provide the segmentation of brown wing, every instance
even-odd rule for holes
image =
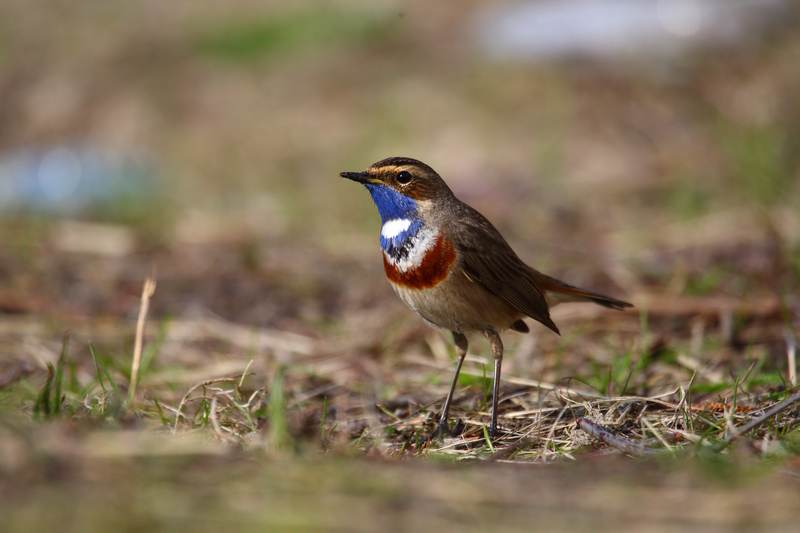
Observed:
[[[548,305],[542,290],[536,283],[535,272],[520,259],[502,236],[487,219],[465,204],[461,204],[455,223],[447,227],[448,235],[455,245],[461,256],[465,273],[471,279],[524,314],[540,322],[558,334],[558,328],[550,318]]]

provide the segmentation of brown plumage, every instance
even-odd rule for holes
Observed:
[[[550,292],[567,295],[575,299],[586,300],[614,309],[620,310],[632,306],[632,304],[591,291],[579,288],[537,271],[522,261],[495,227],[475,209],[453,197],[454,203],[451,207],[455,215],[452,224],[447,226],[447,234],[454,242],[456,248],[463,259],[463,266],[465,274],[493,294],[505,300],[522,313],[540,322],[555,332],[561,333],[550,317],[546,293]]]
[[[521,260],[495,227],[480,213],[458,199],[440,176],[429,166],[412,158],[392,157],[375,163],[364,172],[342,172],[341,176],[365,184],[377,206],[383,223],[381,234],[385,271],[395,291],[405,303],[431,324],[451,331],[459,353],[456,372],[440,418],[440,430],[446,428],[447,414],[462,363],[467,352],[468,344],[465,332],[480,331],[489,339],[495,361],[493,402],[490,432],[494,434],[497,421],[497,406],[503,348],[499,332],[509,329],[525,333],[529,330],[522,318],[530,317],[559,334],[558,328],[550,317],[547,293],[554,293],[616,309],[631,307],[630,303],[574,286],[537,271]]]

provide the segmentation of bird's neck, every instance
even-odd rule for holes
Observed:
[[[383,185],[367,184],[366,186],[371,195],[380,215],[382,223],[397,219],[410,219],[418,217],[418,208],[417,203],[414,199],[404,195],[389,187]]]

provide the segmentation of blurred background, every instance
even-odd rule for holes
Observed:
[[[522,255],[540,269],[620,294],[710,292],[741,296],[774,281],[775,268],[798,268],[798,105],[800,40],[796,5],[789,1],[599,1],[468,2],[453,6],[387,2],[138,2],[2,2],[1,38],[0,207],[7,229],[4,269],[23,273],[51,306],[72,304],[76,310],[114,312],[106,291],[157,267],[163,282],[174,275],[186,293],[177,303],[163,297],[158,305],[183,313],[189,305],[259,324],[284,325],[296,318],[305,324],[339,318],[343,304],[376,305],[372,294],[389,295],[380,277],[376,239],[378,219],[366,193],[336,177],[341,169],[361,169],[390,154],[417,157],[436,168],[464,200],[474,204],[502,229]],[[51,264],[60,251],[130,258],[125,267],[100,275],[90,259],[77,265]],[[43,235],[18,230],[22,219],[70,221]],[[62,284],[58,278],[72,275],[87,283]],[[776,265],[776,240],[787,257]]]
[[[773,236],[797,257],[799,40],[796,5],[787,1],[606,1],[467,2],[454,6],[384,2],[140,2],[2,2],[1,33],[0,207],[7,229],[4,269],[19,268],[46,297],[52,306],[92,304],[111,312],[107,296],[81,284],[64,287],[51,276],[69,268],[46,259],[60,250],[139,258],[140,270],[108,272],[104,284],[137,280],[153,266],[137,254],[182,249],[175,259],[193,303],[234,318],[275,325],[292,319],[329,320],[358,293],[389,295],[380,278],[376,246],[377,218],[365,192],[337,178],[339,170],[360,169],[388,155],[407,155],[426,161],[439,171],[463,199],[478,206],[533,265],[579,282],[630,294],[640,289],[671,292],[720,290],[742,297],[762,278],[773,279]],[[45,240],[14,227],[29,218],[104,223],[100,226],[66,224]],[[229,305],[203,293],[222,283],[226,268],[248,288],[218,287],[228,296],[241,296]],[[263,300],[289,289],[270,283],[304,289],[273,310]],[[185,255],[213,243],[212,259],[184,262]],[[94,267],[73,266],[79,279],[96,275]],[[214,279],[197,286],[191,278],[215,269]],[[150,258],[169,277],[172,260]],[[170,310],[186,312],[186,299]]]
[[[80,431],[180,426],[182,398],[206,380],[257,370],[251,420],[243,423],[233,405],[212,425],[211,395],[188,405],[187,427],[248,448],[265,432],[276,442],[330,449],[333,443],[383,456],[418,451],[421,419],[396,426],[423,410],[435,411],[449,379],[451,348],[398,302],[383,278],[378,241],[379,219],[366,190],[337,176],[389,156],[412,156],[436,168],[459,196],[493,221],[524,260],[546,273],[636,303],[637,311],[624,314],[565,304],[553,312],[565,336],[557,339],[535,325],[533,336],[508,336],[507,375],[556,383],[573,378],[603,394],[656,394],[682,385],[735,401],[740,375],[755,376],[753,395],[787,390],[787,351],[798,331],[800,273],[800,6],[791,0],[530,0],[478,2],[368,1],[47,1],[0,0],[0,412],[41,414],[37,397],[62,349],[62,333],[70,330],[72,363],[64,409],[89,425],[62,427],[56,435],[90,451]],[[152,302],[138,408],[120,411],[106,381],[126,384],[143,279],[152,274],[159,284]],[[0,470],[43,482],[50,479],[11,437],[0,431]],[[571,418],[562,444],[512,451],[520,460],[544,462],[588,445],[574,438]],[[459,417],[480,410],[485,378],[476,368],[461,384],[469,394]],[[278,432],[269,396],[285,389],[286,419]],[[558,523],[585,500],[574,495],[551,519]],[[633,377],[625,371],[644,360],[657,366]],[[35,432],[46,451],[60,457],[63,450]],[[13,524],[42,526],[32,511]],[[292,479],[319,481],[317,473],[304,471]]]

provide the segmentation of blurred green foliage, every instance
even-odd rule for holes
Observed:
[[[284,387],[284,369],[280,366],[276,371],[272,381],[271,390],[269,397],[269,415],[270,419],[269,436],[270,445],[273,450],[285,450],[292,444],[291,437],[288,430],[287,409]]]
[[[196,50],[203,55],[231,62],[246,62],[294,52],[304,49],[342,43],[366,44],[386,35],[390,28],[385,19],[367,11],[347,11],[319,8],[248,19],[233,19],[202,31],[195,44]]]
[[[688,220],[696,218],[708,213],[711,207],[713,199],[713,194],[708,187],[703,184],[701,179],[695,176],[687,177],[678,178],[667,192],[667,202],[672,212],[680,218]]]
[[[743,200],[756,203],[766,207],[788,201],[796,185],[789,158],[786,153],[787,141],[786,133],[776,125],[772,124],[761,126],[724,123],[720,129],[720,140],[721,146],[731,165],[730,174],[736,189],[744,196]]]
[[[686,286],[684,290],[685,294],[693,296],[702,296],[714,293],[731,273],[727,273],[720,267],[708,269],[695,275],[689,277],[686,282]]]

